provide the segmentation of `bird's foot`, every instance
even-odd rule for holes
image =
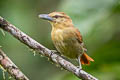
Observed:
[[[81,70],[82,70],[82,67],[81,66],[77,66],[78,69]]]
[[[50,50],[55,53],[59,53],[59,52],[55,50]]]

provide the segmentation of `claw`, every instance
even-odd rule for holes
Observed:
[[[59,52],[56,50],[50,50],[53,52],[58,54]]]
[[[78,66],[76,67],[80,70],[82,70],[82,67]]]
[[[51,50],[51,51],[56,53],[58,51],[54,50]]]

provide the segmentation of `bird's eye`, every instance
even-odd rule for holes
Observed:
[[[54,15],[56,16],[52,16],[55,18],[61,17],[58,15]]]

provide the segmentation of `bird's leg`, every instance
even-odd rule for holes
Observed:
[[[79,55],[78,57],[79,69],[82,69],[82,64],[81,66],[80,57],[82,56]]]

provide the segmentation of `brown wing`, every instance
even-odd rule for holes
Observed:
[[[86,53],[87,49],[85,47],[82,37],[82,36],[79,30],[77,28],[76,30],[76,34],[78,42],[81,44],[81,47],[82,45],[84,50]]]
[[[87,49],[85,47],[82,39],[82,35],[80,33],[78,29],[76,29],[76,33],[78,42],[80,43],[84,50],[84,52],[80,59],[81,63],[81,64],[85,64],[89,65],[91,60],[93,62],[94,61],[91,57],[86,54]]]
[[[81,35],[79,30],[77,28],[76,30],[77,40],[81,43],[83,43],[82,35]]]

